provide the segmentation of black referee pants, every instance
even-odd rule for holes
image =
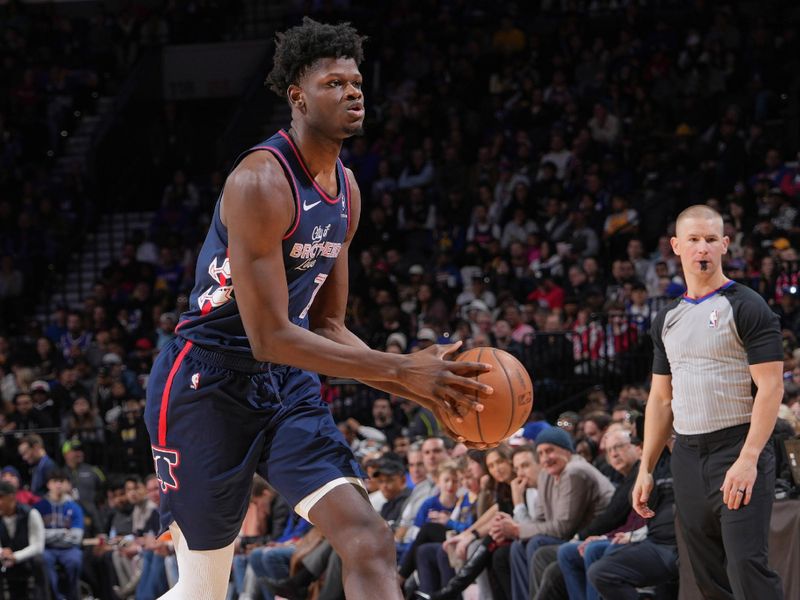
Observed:
[[[671,461],[675,500],[679,521],[689,556],[681,559],[690,561],[700,591],[708,600],[778,600],[783,598],[781,578],[768,566],[768,539],[775,484],[775,460],[772,444],[767,444],[758,459],[758,472],[750,503],[735,510],[730,510],[723,504],[721,487],[728,469],[738,457],[749,429],[749,424],[697,435],[677,435]]]

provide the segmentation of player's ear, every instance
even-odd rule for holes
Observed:
[[[722,239],[722,254],[727,254],[728,249],[730,242],[730,238],[727,236],[723,236]]]
[[[673,252],[676,255],[680,255],[680,254],[678,250],[678,238],[673,236],[672,238],[671,236],[670,242]]]
[[[304,92],[300,86],[293,84],[287,88],[287,96],[289,103],[292,108],[296,108],[302,112],[305,112],[305,103]]]

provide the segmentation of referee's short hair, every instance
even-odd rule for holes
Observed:
[[[690,206],[682,211],[678,216],[676,220],[676,232],[681,222],[690,218],[696,218],[715,219],[719,220],[721,229],[724,222],[720,213],[708,205],[697,204]]]

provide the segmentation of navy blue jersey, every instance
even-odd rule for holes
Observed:
[[[295,324],[308,329],[308,313],[314,298],[328,276],[340,252],[347,233],[350,217],[350,186],[343,164],[337,159],[337,196],[331,197],[313,180],[296,145],[285,130],[280,130],[270,138],[240,155],[234,166],[250,153],[256,151],[270,151],[282,166],[293,193],[295,209],[294,219],[282,242],[286,280],[289,294],[288,317]],[[224,191],[215,205],[213,219],[197,261],[195,283],[190,298],[190,309],[182,315],[176,330],[180,336],[201,346],[252,355],[235,297],[236,274],[231,271],[228,250],[228,233],[220,218],[220,206]]]

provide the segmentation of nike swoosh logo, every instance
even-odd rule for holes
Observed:
[[[321,200],[318,201],[308,205],[304,199],[303,206],[304,211],[308,211],[309,210],[315,206],[321,203]]]

